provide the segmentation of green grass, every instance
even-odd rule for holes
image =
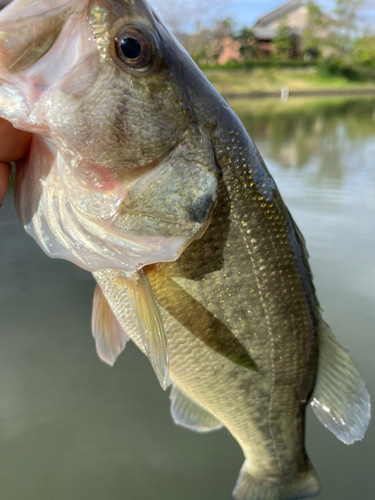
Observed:
[[[233,110],[241,117],[262,118],[293,116],[297,119],[302,114],[310,116],[316,116],[324,113],[328,114],[333,113],[338,114],[341,109],[342,112],[349,106],[353,107],[354,103],[366,109],[374,107],[375,99],[371,96],[354,96],[350,97],[340,96],[331,96],[327,97],[314,97],[313,99],[302,97],[295,97],[287,102],[283,102],[279,99],[272,98],[258,99],[234,99],[228,101]]]
[[[258,91],[279,91],[283,87],[288,87],[291,91],[314,90],[337,89],[375,88],[375,82],[363,82],[351,81],[342,76],[325,76],[316,68],[286,69],[257,68],[253,70],[204,70],[204,74],[217,89],[221,93],[248,93]]]

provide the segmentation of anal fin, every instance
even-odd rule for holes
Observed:
[[[363,438],[369,424],[371,413],[370,397],[365,385],[353,361],[347,352],[337,341],[327,325],[323,322],[320,334],[320,348],[319,363],[316,383],[311,404],[313,410],[320,422],[332,432],[335,436],[346,444],[351,444]]]
[[[171,415],[175,424],[182,426],[194,431],[203,433],[220,429],[224,425],[211,414],[201,406],[195,402],[174,384],[173,384],[170,396],[171,402]]]
[[[92,316],[92,333],[96,343],[96,347],[98,355],[102,360],[111,366],[113,366],[117,358],[124,349],[129,338],[114,315],[106,299],[99,286],[97,284],[94,294]]]

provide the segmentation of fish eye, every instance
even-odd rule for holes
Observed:
[[[128,27],[121,30],[115,40],[116,52],[121,61],[131,68],[139,70],[148,67],[152,61],[154,52],[152,44],[150,40],[152,38],[147,35],[137,27]]]

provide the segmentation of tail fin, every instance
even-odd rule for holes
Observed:
[[[347,352],[336,340],[327,325],[323,322],[320,334],[320,351],[318,372],[311,405],[320,422],[346,444],[351,444],[363,438],[369,424],[371,413],[370,397],[365,385],[353,361]]]
[[[254,479],[248,471],[248,463],[246,460],[241,471],[232,495],[232,500],[300,500],[317,496],[320,491],[319,483],[315,472],[310,462],[309,462],[307,471],[291,478],[280,478],[280,480],[260,479]]]

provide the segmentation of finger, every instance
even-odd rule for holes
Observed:
[[[2,205],[3,199],[5,195],[7,188],[11,170],[11,168],[9,164],[3,163],[0,162],[0,206]]]
[[[5,120],[0,118],[0,162],[6,163],[17,160],[23,157],[26,153],[31,141],[32,135],[33,134],[15,129],[12,124]]]

